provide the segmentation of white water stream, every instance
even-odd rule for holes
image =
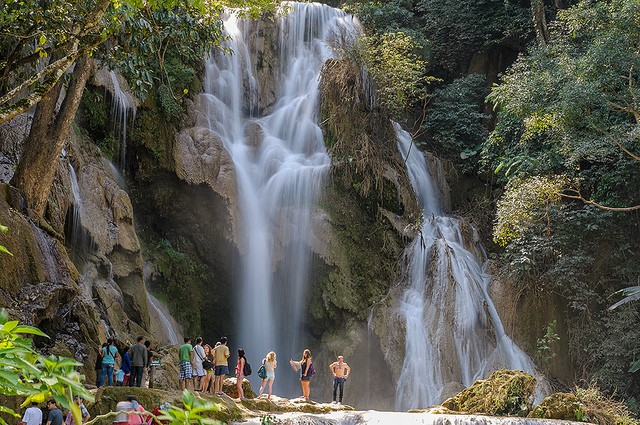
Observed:
[[[517,369],[535,374],[534,363],[507,335],[488,291],[490,277],[483,269],[482,260],[465,246],[460,221],[444,213],[424,156],[412,143],[411,136],[395,123],[399,149],[406,161],[410,179],[424,213],[423,229],[407,250],[407,274],[410,284],[404,293],[398,313],[406,322],[405,358],[396,390],[396,401],[398,409],[423,408],[441,402],[442,391],[447,383],[454,382],[468,386],[499,368]]]
[[[234,162],[238,186],[242,256],[240,289],[236,303],[238,322],[236,341],[230,341],[231,347],[244,347],[249,359],[257,363],[267,352],[274,350],[283,366],[289,358],[300,358],[305,342],[301,337],[309,270],[310,254],[307,244],[312,231],[311,220],[312,208],[330,164],[318,122],[319,74],[324,61],[333,54],[327,44],[328,38],[338,30],[354,31],[353,19],[343,12],[317,3],[290,3],[291,11],[278,19],[278,81],[272,83],[277,90],[275,103],[264,116],[254,116],[258,89],[247,41],[259,30],[259,23],[241,20],[231,13],[224,22],[224,28],[231,38],[227,45],[234,51],[233,55],[214,54],[208,62],[204,98],[207,103],[209,128],[220,137]],[[285,379],[275,379],[277,394],[299,393],[298,383],[284,390]],[[261,138],[257,144],[246,136],[247,125],[260,126]]]
[[[130,94],[124,91],[121,86],[118,76],[115,71],[109,71],[109,75],[112,83],[112,121],[114,126],[113,130],[114,134],[117,138],[119,149],[118,155],[120,168],[124,173],[125,167],[127,140],[127,135],[128,127],[134,122],[137,109],[135,98]]]
[[[151,314],[155,314],[160,321],[161,331],[163,331],[166,336],[168,343],[174,345],[182,343],[181,332],[177,323],[169,313],[165,305],[156,298],[149,292],[146,291],[149,302],[149,306],[151,309]]]

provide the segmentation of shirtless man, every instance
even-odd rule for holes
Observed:
[[[338,404],[342,404],[343,395],[344,383],[351,371],[350,367],[343,360],[343,356],[338,356],[336,362],[332,363],[329,367],[334,376],[333,389],[333,402],[331,403],[336,403],[336,395],[338,386],[340,390],[339,395]]]

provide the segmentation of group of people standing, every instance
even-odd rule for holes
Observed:
[[[205,393],[223,394],[223,383],[226,376],[230,374],[229,369],[229,363],[230,351],[228,347],[228,339],[223,337],[212,347],[208,344],[203,344],[203,340],[200,336],[195,339],[195,345],[191,346],[191,339],[185,336],[184,343],[179,349],[179,388],[183,390],[192,386],[194,390]],[[248,363],[243,349],[239,348],[235,373],[239,398],[244,398],[244,392],[242,388],[242,381],[248,373]]]
[[[106,384],[112,386],[114,382],[114,372],[116,360],[120,357],[120,368],[115,375],[117,384],[125,386],[138,387],[145,386],[151,372],[149,366],[153,358],[153,353],[150,348],[150,341],[146,340],[143,336],[139,336],[134,344],[130,345],[126,345],[120,350],[117,348],[115,339],[109,339],[103,344],[98,353],[95,366],[96,372],[96,386],[101,387]]]
[[[197,337],[193,346],[189,337],[184,337],[184,343],[179,349],[179,372],[178,377],[180,390],[192,388],[196,391],[221,395],[223,394],[223,383],[226,376],[230,374],[229,365],[230,351],[228,347],[228,339],[223,337],[212,347],[208,344],[203,344],[202,337]],[[310,398],[310,383],[315,371],[310,350],[305,348],[299,361],[290,359],[290,365],[301,374],[299,375],[303,396],[306,401]],[[270,351],[262,361],[257,375],[262,379],[258,397],[262,397],[267,390],[267,399],[271,398],[277,363],[275,351]],[[350,373],[351,369],[344,361],[343,356],[338,356],[337,361],[328,366],[334,377],[333,388],[333,402],[342,403],[344,388],[344,383]],[[245,377],[251,373],[244,349],[238,347],[235,373],[238,398],[244,398],[242,383]]]

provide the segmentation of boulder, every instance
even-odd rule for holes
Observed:
[[[442,406],[453,411],[475,414],[486,414],[496,416],[526,416],[532,408],[532,397],[536,382],[535,377],[522,371],[504,369],[493,372],[488,379],[478,380],[458,394],[442,403]]]
[[[532,418],[555,419],[577,421],[581,421],[584,417],[584,406],[580,403],[575,394],[571,393],[555,393],[547,397],[528,414],[528,417]]]
[[[224,380],[223,385],[223,392],[232,398],[238,398],[237,382],[237,378],[233,377],[229,377]],[[245,378],[242,383],[242,387],[244,392],[245,398],[252,399],[256,397],[256,395],[253,391],[250,382]]]

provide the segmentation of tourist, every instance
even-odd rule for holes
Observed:
[[[202,381],[206,374],[205,370],[203,368],[202,363],[205,359],[205,354],[203,346],[202,347],[203,339],[200,337],[196,337],[196,344],[193,348],[194,355],[193,356],[193,369],[194,391],[200,391],[201,389]]]
[[[128,425],[135,425],[148,424],[152,422],[151,416],[147,414],[147,415],[131,413],[129,415]],[[146,413],[146,409],[141,405],[133,395],[127,395],[127,401],[131,403],[131,406],[134,412]]]
[[[57,407],[55,399],[50,399],[47,403],[47,407],[49,411],[47,418],[47,422],[46,425],[62,425],[63,421],[63,415],[61,410]]]
[[[90,418],[90,415],[87,409],[84,405],[82,397],[74,396],[74,401],[78,406],[80,410],[82,423],[88,422]],[[75,425],[75,421],[71,411],[69,411],[66,416],[65,423],[67,425]]]
[[[238,350],[238,357],[236,369],[236,383],[238,394],[238,398],[240,399],[244,398],[244,393],[242,387],[243,380],[245,376],[244,373],[244,367],[246,363],[245,351],[241,347]]]
[[[107,378],[108,386],[113,386],[113,373],[115,361],[115,357],[119,356],[117,347],[115,345],[115,340],[111,338],[107,340],[107,346],[102,348],[102,369],[99,383],[99,387],[103,386],[105,380],[105,376],[109,377]]]
[[[123,375],[122,381],[121,382],[123,386],[129,385],[131,374],[131,361],[129,351],[129,347],[125,346],[122,351],[121,356],[122,359],[120,369]]]
[[[94,368],[96,373],[96,379],[95,383],[96,387],[100,387],[100,381],[102,370],[102,356],[103,352],[102,351],[107,345],[106,341],[98,350],[95,364]]]
[[[147,352],[147,365],[143,369],[143,376],[142,380],[144,388],[153,388],[153,375],[154,369],[150,366],[153,360],[154,354],[150,348],[151,342],[147,339],[144,344],[146,348]]]
[[[272,351],[267,354],[266,359],[262,359],[266,369],[266,377],[262,380],[261,387],[259,393],[259,398],[263,393],[266,385],[268,382],[268,394],[267,399],[270,399],[272,392],[272,388],[275,377],[275,370],[277,367],[276,354]]]
[[[300,379],[303,396],[302,396],[305,400],[309,400],[310,394],[310,381],[312,374],[312,359],[311,354],[309,349],[305,349],[303,352],[302,359],[299,361],[294,361],[290,358],[290,365],[296,369],[296,370],[300,369]]]
[[[343,396],[344,383],[351,371],[349,365],[343,361],[343,355],[337,356],[337,361],[332,363],[329,367],[334,376],[333,387],[333,399],[332,403],[336,403],[336,396],[337,390],[339,387],[339,393],[338,404],[342,404]]]
[[[229,374],[228,363],[228,359],[231,354],[227,345],[228,341],[226,337],[221,337],[220,344],[214,348],[215,367],[214,372],[214,392],[218,395],[222,395],[223,384],[225,376]]]
[[[142,380],[143,370],[146,365],[147,367],[147,350],[144,344],[145,341],[143,336],[137,336],[137,342],[131,348],[131,375],[130,387],[142,387]]]
[[[193,361],[193,348],[191,345],[191,341],[189,337],[184,337],[184,343],[179,349],[179,364],[180,368],[179,375],[179,390],[189,389],[189,383],[192,378],[192,370],[191,366]]]
[[[211,367],[205,368],[203,363],[203,369],[205,369],[205,376],[202,378],[200,390],[204,393],[209,393],[209,386],[211,383],[211,378],[213,377],[214,369],[213,367],[214,363],[213,350],[209,344],[205,344],[203,348],[205,355],[204,357],[210,366]]]
[[[19,425],[41,425],[43,417],[42,410],[38,407],[38,403],[32,400],[31,406],[26,409],[22,419]]]

